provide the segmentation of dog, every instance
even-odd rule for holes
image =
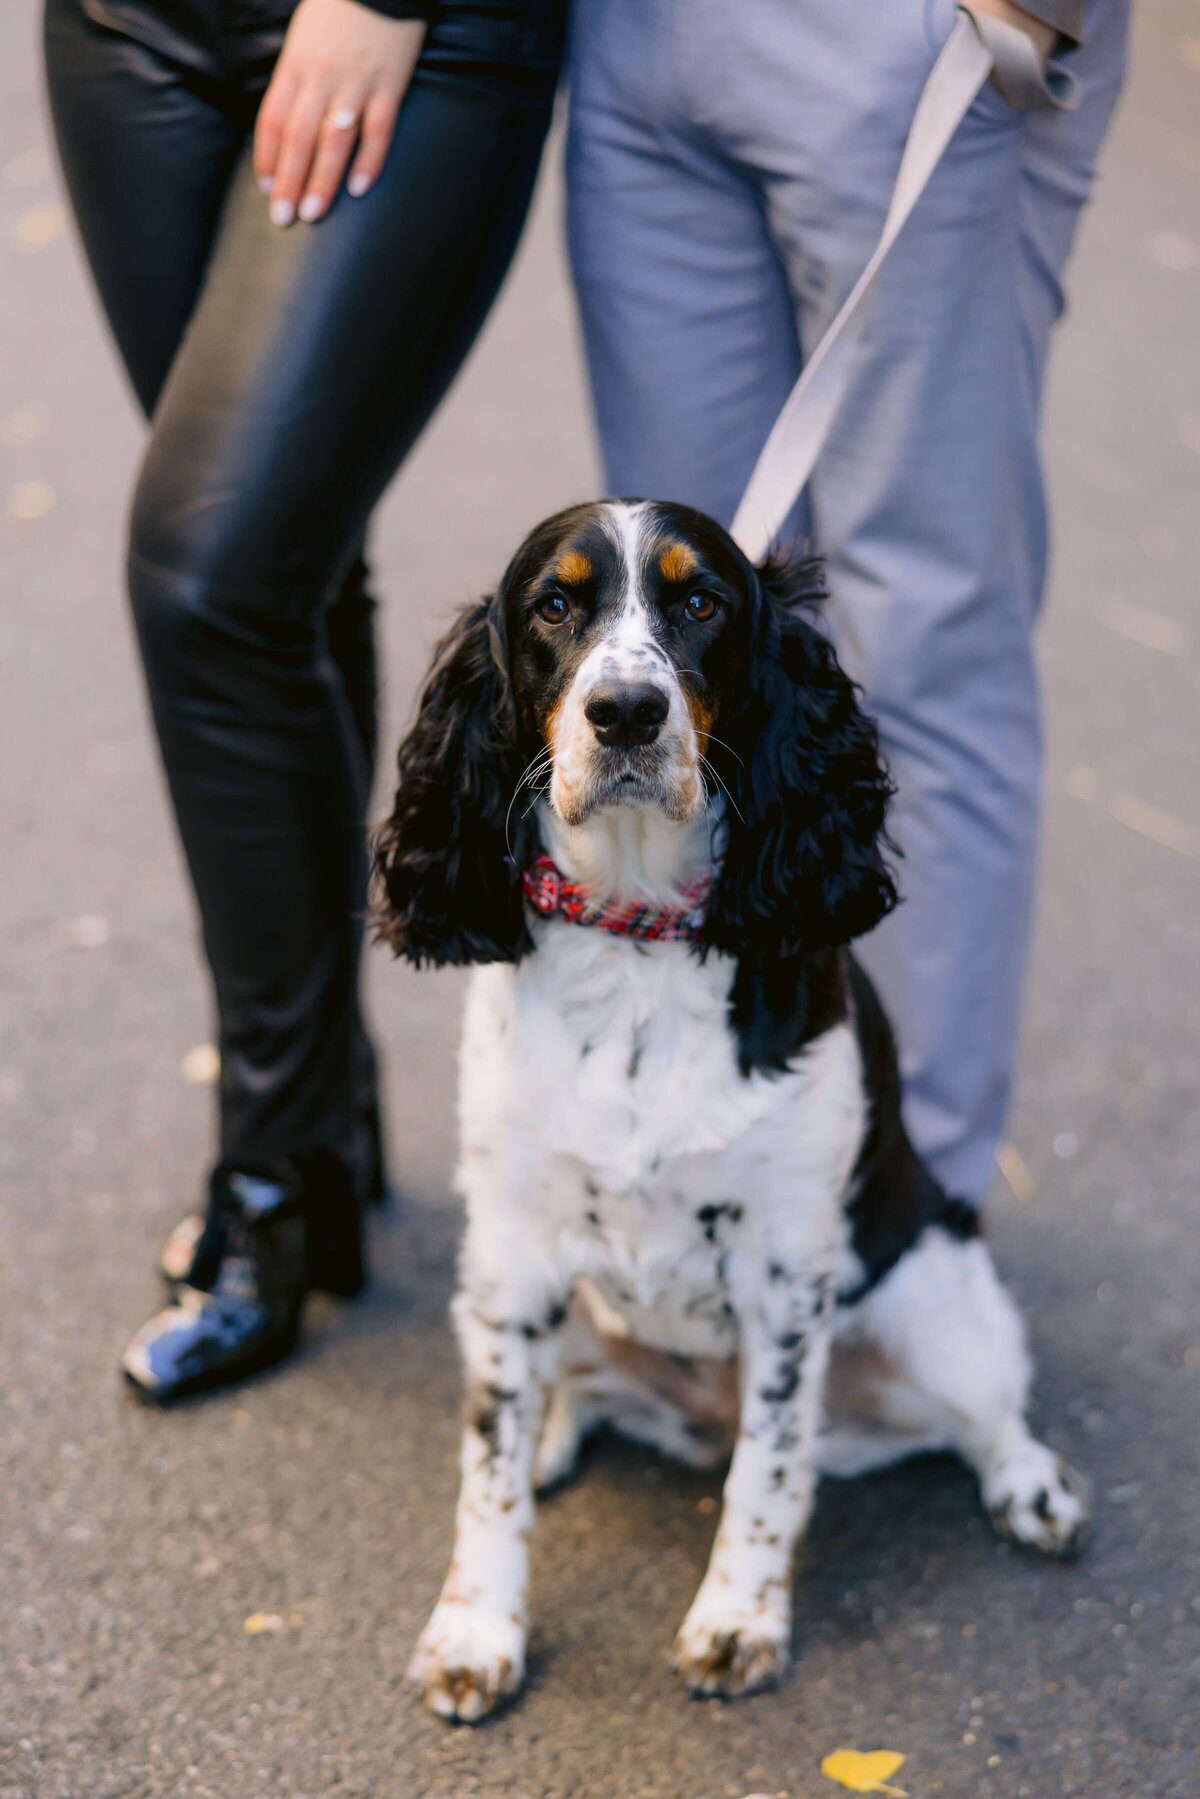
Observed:
[[[623,501],[576,506],[540,524],[520,547],[495,595],[470,607],[440,644],[415,724],[399,749],[396,806],[376,842],[379,933],[414,964],[472,964],[462,1046],[460,1187],[468,1214],[453,1312],[467,1377],[461,1489],[451,1570],[409,1670],[434,1712],[475,1722],[521,1686],[535,1490],[567,1477],[588,1434],[605,1423],[698,1467],[732,1454],[711,1562],[675,1640],[674,1661],[692,1694],[736,1696],[776,1683],[788,1664],[793,1550],[809,1516],[818,1472],[849,1476],[925,1451],[954,1450],[977,1472],[985,1508],[1001,1533],[1053,1556],[1073,1553],[1087,1524],[1086,1486],[1024,1423],[1030,1368],[1019,1315],[996,1275],[973,1209],[945,1195],[905,1135],[895,1046],[878,998],[847,948],[897,902],[884,824],[891,789],[873,728],[818,621],[819,566],[776,556],[755,568],[714,521],[682,505]]]

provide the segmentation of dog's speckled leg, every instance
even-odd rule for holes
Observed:
[[[467,1403],[461,1455],[462,1478],[452,1562],[439,1601],[418,1643],[408,1674],[435,1713],[464,1722],[477,1722],[519,1689],[523,1679],[527,1620],[528,1548],[534,1517],[532,1466],[547,1397],[556,1372],[565,1304],[556,1301],[505,1313],[497,1290],[466,1285],[454,1305],[466,1373]]]
[[[828,1357],[833,1278],[826,1270],[793,1269],[783,1257],[771,1260],[746,1316],[740,1316],[742,1401],[740,1428],[725,1489],[722,1515],[708,1570],[675,1642],[675,1664],[695,1696],[738,1696],[776,1683],[786,1671],[791,1620],[791,1570],[794,1544],[808,1520],[815,1484],[814,1447]]]

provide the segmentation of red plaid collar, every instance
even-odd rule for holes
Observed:
[[[590,890],[564,876],[550,856],[542,852],[523,873],[524,892],[530,904],[545,916],[560,912],[569,922],[603,928],[613,933],[654,941],[700,942],[715,874],[711,869],[680,891],[680,903],[659,908],[646,904],[593,899]]]

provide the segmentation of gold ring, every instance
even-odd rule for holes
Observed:
[[[338,131],[349,131],[357,122],[357,115],[351,108],[340,108],[325,115],[328,122]]]

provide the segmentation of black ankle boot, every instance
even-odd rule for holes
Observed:
[[[176,1287],[173,1302],[136,1333],[121,1363],[127,1379],[141,1399],[160,1404],[239,1379],[281,1360],[297,1343],[304,1297],[310,1285],[310,1229],[307,1185],[297,1164],[283,1163],[255,1174],[218,1169],[213,1175],[208,1215],[187,1278]],[[355,1251],[348,1259],[344,1252],[334,1273],[362,1281],[361,1241],[355,1233]]]
[[[302,1186],[304,1212],[309,1224],[308,1251],[310,1286],[338,1297],[353,1297],[366,1282],[363,1209],[387,1207],[393,1196],[387,1180],[379,1108],[373,1101],[362,1107],[356,1117],[348,1171],[330,1151],[318,1151],[281,1163]],[[158,1269],[172,1295],[179,1283],[196,1284],[191,1272],[206,1236],[206,1219],[203,1213],[190,1212],[172,1230],[160,1254]]]
[[[393,1196],[387,1177],[381,1116],[378,1104],[372,1101],[363,1105],[358,1114],[356,1137],[356,1162],[362,1197],[368,1206],[383,1208],[391,1204]]]
[[[311,1288],[342,1298],[354,1297],[366,1281],[363,1235],[363,1214],[365,1197],[359,1172],[328,1150],[317,1150],[295,1160],[300,1182],[307,1231],[308,1277]]]

